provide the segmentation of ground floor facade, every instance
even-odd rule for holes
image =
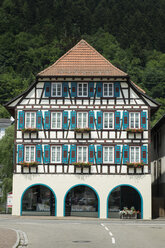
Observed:
[[[30,174],[14,174],[13,179],[13,204],[12,215],[31,215],[35,214],[42,215],[46,214],[60,217],[73,215],[74,216],[82,216],[104,218],[115,218],[119,215],[119,211],[123,210],[125,206],[129,209],[133,207],[140,212],[139,218],[144,219],[151,219],[151,175],[98,175],[70,175]]]

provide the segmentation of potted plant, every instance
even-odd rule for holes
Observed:
[[[141,133],[145,130],[142,128],[127,128],[127,130],[126,131],[130,133]]]
[[[22,167],[34,167],[38,166],[38,162],[32,161],[34,162],[27,162],[24,161],[19,163]]]
[[[91,129],[87,127],[85,128],[75,128],[74,131],[78,133],[88,133],[92,130]]]
[[[74,165],[74,166],[82,168],[87,167],[89,167],[93,164],[89,162],[76,162],[72,164]]]
[[[130,168],[141,168],[145,165],[144,164],[143,162],[135,162],[131,163],[127,162],[127,166]]]
[[[34,133],[38,132],[39,129],[35,128],[25,128],[21,130],[23,134],[24,133]]]

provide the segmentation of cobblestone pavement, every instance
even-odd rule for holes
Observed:
[[[5,228],[1,228],[0,226],[0,248],[12,248],[15,244],[17,240],[17,233],[13,230]]]

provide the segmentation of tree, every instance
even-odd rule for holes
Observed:
[[[0,141],[0,166],[1,164],[0,173],[0,178],[2,181],[2,186],[3,196],[2,201],[5,202],[6,200],[7,193],[11,191],[12,189],[12,183],[13,165],[13,157],[14,139],[14,125],[11,126],[6,129],[6,131],[5,135]]]

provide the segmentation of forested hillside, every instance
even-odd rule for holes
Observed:
[[[74,45],[82,38],[86,40],[116,66],[129,74],[132,80],[140,86],[152,97],[161,103],[162,106],[154,118],[154,123],[165,111],[165,47],[164,43],[165,39],[165,30],[164,26],[165,20],[165,0],[46,0],[0,0],[0,105],[0,117],[6,117],[8,114],[1,105],[6,102],[26,89],[35,79],[37,73],[54,62],[65,52]]]

